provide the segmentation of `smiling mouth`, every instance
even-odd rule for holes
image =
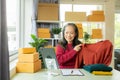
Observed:
[[[70,40],[72,38],[66,38]]]

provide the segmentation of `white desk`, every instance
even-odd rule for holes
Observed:
[[[95,75],[88,72],[82,69],[79,70],[83,73],[84,73],[84,76],[63,76],[60,70],[55,70],[52,72],[57,72],[61,75],[55,76],[48,76],[47,71],[48,70],[40,70],[39,72],[33,73],[17,73],[16,76],[13,77],[12,80],[120,80],[120,72],[115,70],[111,71],[113,72],[113,75],[111,76],[107,76]]]

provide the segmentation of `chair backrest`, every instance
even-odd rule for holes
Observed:
[[[56,58],[55,49],[53,48],[41,48],[40,51],[40,53],[42,56],[45,68],[48,68],[52,63],[52,68],[54,69],[58,69],[58,62]],[[51,61],[53,62],[50,62]]]

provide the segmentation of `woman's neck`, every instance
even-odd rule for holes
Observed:
[[[68,44],[72,44],[72,42],[68,42]]]

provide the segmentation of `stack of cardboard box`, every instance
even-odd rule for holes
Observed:
[[[103,37],[102,34],[102,30],[100,29],[92,29],[92,39],[101,39]]]
[[[20,48],[19,51],[18,60],[16,68],[17,73],[18,72],[28,72],[33,73],[39,71],[41,68],[41,60],[39,60],[39,54],[37,53],[35,48]]]
[[[38,31],[38,38],[50,38],[51,36],[49,28],[38,28],[37,33]]]
[[[76,23],[77,28],[78,26],[79,34],[79,38],[83,38],[83,31],[82,24],[80,23]]]
[[[97,11],[92,11],[92,13],[93,14],[89,15],[88,14],[87,21],[97,21],[95,22],[100,21],[104,21],[105,20],[104,11],[100,10],[102,11],[98,10],[99,11],[95,10]]]

